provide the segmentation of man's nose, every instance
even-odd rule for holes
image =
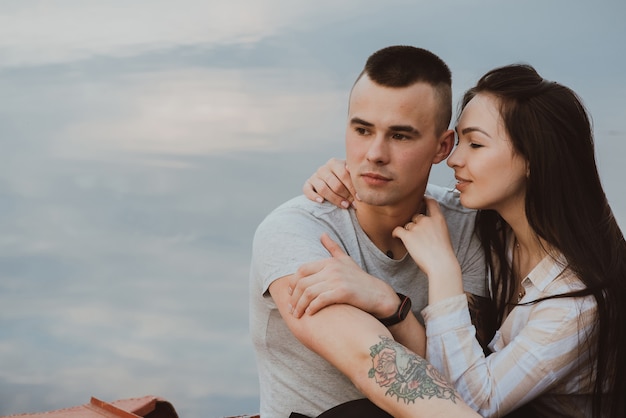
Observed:
[[[383,164],[387,163],[389,158],[388,155],[389,152],[388,147],[388,143],[384,135],[380,134],[377,134],[370,144],[367,154],[367,159],[371,162],[378,164]]]

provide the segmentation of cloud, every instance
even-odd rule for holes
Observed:
[[[324,86],[323,76],[311,74],[309,80],[311,84],[319,83],[320,87],[317,91],[306,91],[294,81],[294,86],[290,90],[288,74],[263,75],[262,70],[236,70],[188,69],[145,74],[137,74],[91,87],[103,93],[93,92],[100,102],[91,112],[69,123],[56,133],[56,154],[60,156],[84,158],[88,155],[97,156],[107,152],[120,152],[130,155],[144,154],[140,159],[158,164],[165,164],[176,156],[211,154],[244,150],[248,151],[263,150],[293,149],[304,146],[312,139],[319,141],[329,140],[330,134],[341,135],[341,131],[336,129],[343,121],[347,91],[336,91]],[[145,154],[165,155],[170,158],[146,159]],[[114,111],[100,111],[105,107]]]
[[[150,393],[166,394],[171,393],[186,397],[200,397],[212,394],[228,394],[228,386],[237,385],[240,394],[254,395],[257,391],[256,371],[247,330],[247,269],[236,249],[214,250],[211,245],[189,242],[190,248],[155,244],[151,239],[127,244],[117,241],[119,255],[126,253],[127,258],[102,256],[99,260],[87,257],[90,263],[67,277],[5,277],[4,291],[1,298],[4,314],[0,323],[5,333],[0,345],[0,355],[13,367],[0,370],[0,381],[10,385],[44,385],[52,389],[62,382],[64,397],[80,392],[86,397],[97,394],[110,399]],[[24,303],[29,296],[39,301],[34,304]],[[75,248],[77,260],[85,255]],[[43,300],[34,295],[46,293]]]
[[[349,10],[364,6],[355,0],[340,2],[329,0],[321,0],[314,3],[299,3],[282,0],[266,0],[257,2],[248,0],[213,1],[199,0],[188,0],[183,3],[161,0],[89,2],[78,0],[57,0],[53,2],[44,2],[33,0],[3,1],[0,11],[0,64],[5,67],[40,65],[73,61],[99,55],[120,56],[134,55],[147,50],[159,49],[183,45],[251,44],[276,34],[286,27],[296,25],[300,28],[313,25]]]
[[[210,43],[253,42],[264,36],[269,36],[281,26],[270,9],[255,3],[236,1],[220,2],[188,1],[182,6],[174,6],[170,1],[138,1],[130,2],[116,1],[96,3],[66,0],[52,3],[33,1],[25,1],[0,15],[0,45],[4,66],[31,65],[62,62],[80,59],[94,55],[127,55],[142,50],[185,44]]]
[[[374,2],[323,0],[312,3],[277,0],[183,1],[145,0],[108,2],[7,0],[0,4],[0,143],[1,274],[0,357],[8,364],[0,372],[0,415],[70,406],[88,401],[90,395],[110,400],[154,392],[171,400],[183,416],[215,416],[256,411],[258,391],[253,353],[247,332],[247,279],[251,237],[257,223],[277,204],[299,192],[303,180],[330,155],[341,156],[347,91],[364,58],[376,48],[395,43],[412,43],[431,48],[451,63],[458,93],[473,84],[486,69],[518,59],[528,60],[551,77],[571,84],[588,102],[596,122],[600,168],[618,219],[626,220],[621,183],[624,108],[622,101],[623,58],[615,41],[623,38],[623,7],[581,2],[507,4],[493,0],[468,5],[460,0],[438,4],[412,1]],[[449,184],[451,169],[440,163],[433,174],[434,183]],[[553,26],[554,20],[565,16],[570,25]]]

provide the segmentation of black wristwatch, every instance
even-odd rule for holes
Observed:
[[[379,319],[380,322],[387,327],[394,325],[404,320],[410,311],[412,304],[411,300],[409,297],[399,293],[397,293],[400,299],[400,303],[395,313],[388,317]]]

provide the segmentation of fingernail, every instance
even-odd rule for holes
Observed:
[[[347,209],[350,205],[350,203],[349,202],[344,200],[344,201],[341,202],[341,205],[342,207]]]
[[[292,314],[293,314],[294,310],[292,305],[290,303],[288,306],[289,313]]]
[[[323,203],[324,199],[320,197],[318,197],[315,199],[317,203]]]
[[[361,200],[357,192],[355,195],[356,200],[360,200],[359,201]]]
[[[292,295],[293,290],[289,285],[288,290],[288,294],[291,295]]]

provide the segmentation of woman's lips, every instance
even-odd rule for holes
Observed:
[[[456,185],[456,189],[460,192],[464,192],[462,191],[467,188],[467,187],[470,183],[470,181],[457,176],[455,176],[455,178],[457,181]]]

